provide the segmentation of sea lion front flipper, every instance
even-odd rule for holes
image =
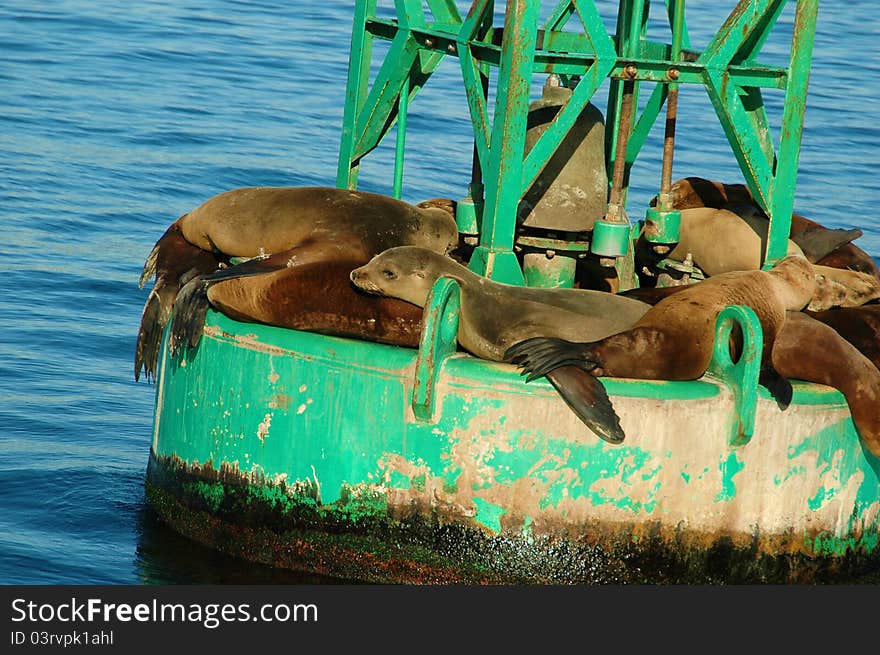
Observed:
[[[598,436],[609,443],[618,444],[623,442],[625,435],[621,427],[619,417],[614,409],[605,389],[600,380],[580,367],[570,365],[557,368],[545,375],[566,403],[580,419],[587,426]]]
[[[830,229],[822,227],[814,227],[802,231],[791,238],[801,249],[811,263],[815,263],[836,250],[840,247],[849,243],[862,236],[862,229]]]
[[[211,273],[202,276],[202,281],[206,283],[213,283],[231,279],[252,276],[275,271],[287,267],[286,251],[272,256],[258,256],[224,268],[219,269]]]
[[[793,389],[790,381],[782,376],[774,369],[765,367],[760,370],[758,383],[765,387],[776,401],[779,408],[783,410],[787,409],[791,402],[793,397]]]

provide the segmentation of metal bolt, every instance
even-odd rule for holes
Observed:
[[[671,80],[677,80],[680,76],[680,70],[674,67],[667,70],[667,78]]]
[[[637,67],[633,64],[628,64],[624,69],[624,74],[627,79],[635,79],[636,75],[637,75],[638,71]]]

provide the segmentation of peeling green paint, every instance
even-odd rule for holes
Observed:
[[[783,477],[777,476],[779,475],[774,476],[774,484],[779,485],[784,482],[785,482],[794,477],[801,477],[806,474],[806,467],[802,465],[798,465],[791,468],[787,471]]]

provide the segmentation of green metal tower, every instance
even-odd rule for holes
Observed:
[[[667,0],[665,10],[670,25],[671,43],[652,40],[647,33],[650,0],[619,0],[615,34],[608,32],[593,0],[561,0],[540,25],[541,3],[537,0],[509,0],[501,27],[493,24],[494,0],[475,0],[463,18],[452,0],[395,0],[396,19],[383,19],[376,16],[376,0],[356,0],[337,185],[355,189],[360,162],[397,124],[397,150],[394,193],[400,194],[407,108],[446,55],[459,58],[474,134],[474,173],[459,223],[463,231],[476,229],[479,241],[470,263],[471,269],[500,281],[523,284],[525,279],[515,253],[518,205],[600,86],[608,79],[606,165],[610,181],[606,214],[594,227],[588,248],[616,268],[622,289],[636,285],[632,247],[633,227],[625,211],[630,169],[665,106],[664,164],[658,206],[648,211],[648,222],[676,219],[669,194],[678,88],[682,84],[704,86],[752,195],[772,220],[763,265],[770,266],[785,255],[790,224],[818,4],[818,0],[797,0],[788,67],[772,67],[760,63],[761,50],[788,0],[740,0],[703,51],[691,50],[686,27],[684,0]],[[571,97],[533,147],[526,152],[525,133],[533,75],[554,73],[573,87]],[[773,145],[762,89],[785,91],[778,144]],[[372,86],[368,86],[373,38],[392,41]],[[638,97],[644,83],[654,88],[640,112]],[[547,246],[576,253],[578,245],[562,241]],[[491,121],[487,98],[493,82],[496,101]]]

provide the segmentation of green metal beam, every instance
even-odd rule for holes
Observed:
[[[396,116],[397,101],[404,83],[409,77],[411,68],[415,64],[420,51],[417,43],[410,32],[401,30],[392,42],[382,66],[377,74],[369,95],[358,116],[356,133],[360,135],[354,153],[355,157],[360,158],[375,148],[390,128],[393,120]]]
[[[776,174],[769,213],[771,220],[765,256],[765,266],[769,267],[785,256],[793,206],[800,148],[806,104],[818,7],[818,0],[800,0],[797,4],[790,56],[789,83],[785,96],[777,160]]]
[[[484,80],[484,73],[481,69],[481,65],[473,53],[472,44],[478,37],[482,28],[487,22],[491,23],[494,6],[493,0],[476,0],[464,21],[459,32],[456,47],[460,61],[467,99],[472,122],[476,149],[480,163],[489,161],[490,136],[491,130]]]
[[[357,117],[366,96],[369,77],[373,35],[366,29],[367,19],[375,13],[377,0],[361,0],[356,3],[351,39],[349,66],[347,81],[337,178],[337,186],[341,188],[356,188],[359,162],[354,156]]]
[[[635,108],[641,81],[657,84],[640,115],[630,114],[621,198],[625,206],[630,171],[666,101],[671,67],[676,69],[674,84],[704,85],[751,193],[772,219],[764,265],[769,265],[784,253],[789,226],[818,0],[799,0],[790,64],[786,69],[760,64],[760,51],[788,0],[740,0],[703,52],[692,51],[685,26],[680,31],[681,58],[673,61],[673,46],[646,37],[650,0],[619,0],[616,35],[609,34],[592,0],[560,0],[539,30],[540,1],[512,0],[506,4],[504,26],[493,27],[494,0],[475,0],[463,20],[452,0],[395,0],[397,16],[392,20],[375,17],[376,0],[357,1],[337,184],[355,187],[360,159],[378,145],[445,56],[459,57],[474,134],[475,160],[471,192],[482,192],[479,245],[472,260],[474,271],[518,283],[520,272],[512,260],[518,204],[603,81],[610,78],[606,159],[611,170],[619,134],[618,118],[625,79],[631,86]],[[524,136],[532,75],[554,73],[566,80],[580,78],[568,103],[524,158]],[[775,150],[761,89],[786,91],[778,154]],[[390,39],[390,49],[370,90],[366,93],[371,39]],[[494,115],[488,105],[490,68],[497,68]],[[395,170],[394,194],[401,193],[402,171]],[[677,2],[664,0],[671,25]],[[402,168],[402,133],[396,163]],[[577,15],[581,29],[567,27]]]
[[[537,38],[537,25],[540,3],[529,0],[509,0],[507,4],[490,147],[489,161],[483,163],[485,199],[480,244],[471,261],[471,268],[484,275],[501,281],[523,284],[522,274],[513,252],[513,244],[518,206],[521,195],[526,126],[533,61]]]

